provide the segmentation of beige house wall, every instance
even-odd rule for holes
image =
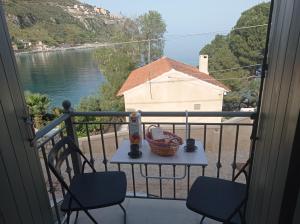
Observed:
[[[125,111],[134,111],[138,110],[145,111],[186,111],[184,110],[193,111],[222,111],[222,105],[223,101],[224,89],[175,70],[172,70],[152,80],[131,89],[124,93],[125,107]],[[143,122],[184,122],[186,118],[166,117],[160,118],[156,117],[143,117]],[[222,118],[212,118],[199,117],[195,118],[189,118],[189,122],[220,122]],[[195,109],[198,103],[199,109]],[[151,74],[149,74],[150,78]]]

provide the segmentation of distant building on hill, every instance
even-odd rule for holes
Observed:
[[[94,7],[94,11],[97,13],[100,13],[100,8],[96,7]]]
[[[17,43],[17,48],[20,49],[27,49],[32,47],[32,42],[23,40],[19,40],[18,45]]]
[[[42,41],[38,41],[35,45],[33,49],[37,51],[40,51],[47,50],[47,45],[43,44],[43,42]]]
[[[124,96],[125,106],[125,111],[137,111],[135,110],[149,111],[222,111],[223,99],[224,94],[231,90],[208,74],[208,55],[200,55],[199,69],[190,65],[185,64],[166,57],[163,57],[149,64],[135,70],[131,72],[129,76],[122,86],[118,93],[118,96]],[[143,121],[184,121],[184,118],[177,118],[167,117],[159,118],[144,118]],[[189,121],[202,122],[200,121],[215,122],[220,122],[222,118],[205,118],[193,117]]]
[[[99,14],[105,15],[109,15],[110,13],[108,10],[100,7],[101,8],[97,7],[94,7],[94,11]]]
[[[109,13],[110,18],[113,19],[121,19],[124,17],[121,15]]]
[[[17,51],[18,50],[18,46],[16,44],[12,44],[12,47],[14,51]]]

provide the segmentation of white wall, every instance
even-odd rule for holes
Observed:
[[[222,111],[223,95],[224,89],[180,72],[172,70],[150,81],[136,87],[124,93],[125,107],[126,111],[136,110],[149,111],[186,111],[184,110],[193,111]],[[143,121],[178,121],[176,122],[185,121],[185,118],[174,118],[170,117],[166,118],[156,118],[143,118]],[[222,118],[190,118],[190,121],[200,122],[204,121],[209,122],[220,122]],[[194,110],[194,104],[200,104],[200,110]]]

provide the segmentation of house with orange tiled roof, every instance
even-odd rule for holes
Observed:
[[[117,96],[124,96],[125,108],[126,111],[138,111],[136,110],[146,111],[222,111],[223,101],[223,97],[230,89],[222,83],[211,76],[208,72],[208,55],[200,55],[199,62],[199,68],[194,67],[166,57],[163,57],[151,63],[132,71],[118,92]],[[198,122],[204,121],[209,122],[220,122],[222,118],[200,118],[189,118],[193,121]],[[183,118],[161,118],[162,121],[184,121]],[[159,121],[159,118],[143,118],[145,122]]]

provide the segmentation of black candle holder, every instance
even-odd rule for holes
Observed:
[[[130,152],[128,153],[129,157],[134,159],[139,158],[142,156],[142,153],[139,149],[139,144],[131,144],[130,147]]]
[[[188,152],[194,152],[197,148],[197,146],[195,144],[195,139],[191,138],[187,138],[189,139],[186,139],[186,146],[184,146],[185,151]]]

